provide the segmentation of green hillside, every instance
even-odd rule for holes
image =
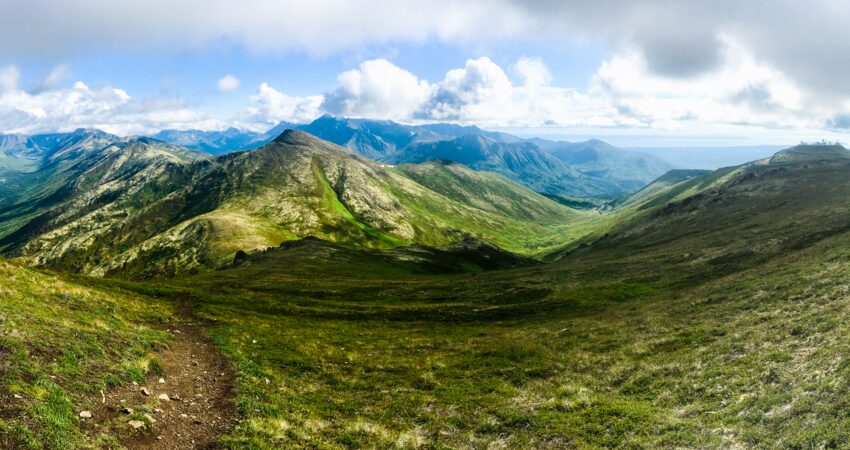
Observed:
[[[212,160],[195,158],[195,153],[151,140],[133,141],[131,145],[113,144],[83,160],[86,170],[54,191],[42,208],[34,197],[7,209],[0,220],[6,218],[0,246],[5,254],[35,265],[103,275],[145,276],[214,268],[230,262],[237,251],[261,250],[295,238],[310,236],[367,247],[387,248],[410,243],[444,245],[471,236],[519,253],[530,254],[558,242],[564,229],[577,226],[585,216],[493,174],[478,174],[458,165],[450,168],[432,164],[421,167],[392,168],[366,160],[341,148],[301,132],[290,131],[258,150],[226,155]]]

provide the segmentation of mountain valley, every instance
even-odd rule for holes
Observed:
[[[432,127],[411,140],[373,149],[398,158],[400,145],[411,159],[372,159],[303,131],[286,130],[257,149],[215,155],[144,137],[123,138],[87,129],[53,138],[9,138],[3,146],[5,189],[0,206],[0,284],[0,353],[15,363],[0,365],[0,444],[12,448],[136,447],[176,432],[171,411],[191,404],[140,395],[139,386],[191,385],[163,355],[189,344],[174,331],[199,326],[232,368],[232,375],[215,377],[234,388],[209,417],[238,417],[227,429],[201,418],[191,422],[224,448],[755,448],[768,441],[795,448],[844,446],[850,443],[850,426],[833,412],[847,393],[848,273],[850,153],[839,145],[798,145],[761,160],[713,171],[675,169],[652,179],[634,178],[646,160],[632,159],[620,172],[602,167],[618,153],[600,144],[542,144],[448,127]],[[538,173],[549,167],[591,192],[597,179],[618,180],[629,194],[584,210],[567,206],[513,181],[532,166]],[[455,140],[482,151],[453,157]],[[446,136],[452,131],[458,137],[428,141],[430,133]],[[127,392],[132,403],[111,405]],[[369,132],[346,138],[362,143]]]

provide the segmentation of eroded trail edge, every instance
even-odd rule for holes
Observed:
[[[236,424],[235,395],[235,376],[231,365],[214,343],[203,331],[204,323],[193,319],[187,303],[181,301],[180,314],[184,320],[164,327],[174,338],[167,348],[154,354],[163,367],[162,374],[149,375],[143,384],[124,386],[105,393],[97,403],[87,427],[91,433],[114,437],[123,446],[129,449],[215,449],[219,440]]]

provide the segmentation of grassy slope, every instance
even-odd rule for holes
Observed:
[[[84,434],[77,416],[101,391],[115,385],[142,380],[146,371],[156,369],[158,363],[148,356],[150,350],[164,343],[168,335],[143,324],[164,321],[171,311],[159,303],[139,300],[139,295],[104,291],[58,277],[23,268],[0,260],[0,448],[36,448],[69,449],[91,444],[108,445],[109,439]]]
[[[850,424],[831,413],[846,402],[850,366],[843,363],[850,324],[843,320],[850,306],[846,277],[850,272],[846,250],[850,235],[844,234],[748,269],[676,287],[696,273],[685,266],[657,266],[636,274],[630,267],[604,273],[580,260],[529,269],[438,277],[392,272],[353,261],[350,269],[325,276],[287,271],[284,266],[269,270],[236,270],[171,281],[171,288],[192,292],[200,302],[199,313],[219,322],[212,334],[235,362],[240,377],[239,408],[246,419],[229,438],[234,448],[327,447],[477,448],[489,446],[550,448],[577,447],[707,447],[756,446],[769,442],[806,447],[850,444]]]
[[[201,314],[220,323],[212,334],[235,363],[240,377],[239,408],[245,419],[228,439],[233,448],[315,447],[538,448],[589,447],[719,448],[740,447],[841,447],[850,445],[850,423],[833,412],[844,408],[850,388],[850,365],[846,364],[850,288],[845,281],[850,273],[846,209],[840,206],[848,188],[845,165],[756,166],[720,172],[672,186],[612,216],[608,236],[554,264],[504,271],[443,276],[419,275],[354,258],[324,274],[321,258],[242,268],[161,282],[165,288],[193,294]]]
[[[12,233],[21,222],[15,222],[0,241],[0,249],[31,264],[100,275],[132,277],[179,273],[215,268],[230,262],[237,251],[257,251],[291,239],[310,236],[366,247],[387,248],[413,243],[440,246],[472,236],[526,255],[540,255],[584,234],[599,219],[594,213],[574,211],[495,174],[474,172],[459,165],[428,164],[418,167],[391,168],[358,157],[341,148],[295,131],[256,151],[227,155],[215,160],[186,164],[175,151],[141,143],[98,161],[76,181],[74,195],[61,199],[60,206],[50,202],[51,213]],[[130,153],[138,157],[130,163],[117,160]],[[7,225],[0,210],[0,231]],[[19,215],[22,206],[11,211]]]

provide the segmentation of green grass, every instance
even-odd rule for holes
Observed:
[[[166,341],[168,335],[147,324],[165,321],[170,315],[170,309],[160,302],[140,299],[138,295],[95,289],[51,275],[43,274],[0,261],[0,400],[0,447],[70,449],[90,444],[98,436],[87,436],[80,429],[78,415],[102,390],[124,383],[141,380],[148,369],[149,353]]]
[[[335,270],[333,277],[320,275],[308,264],[301,270],[258,266],[160,282],[161,289],[192,293],[198,313],[216,322],[210,332],[235,364],[239,378],[238,407],[244,420],[225,441],[232,448],[612,448],[709,448],[785,446],[803,448],[850,444],[850,423],[832,414],[832,408],[846,403],[850,365],[843,364],[850,298],[846,282],[850,267],[845,261],[850,235],[838,235],[807,249],[794,251],[765,263],[741,263],[736,273],[710,275],[681,289],[679,281],[703,269],[664,265],[636,274],[630,265],[602,273],[594,260],[578,258],[533,268],[448,276],[415,275],[352,262],[353,270]]]

